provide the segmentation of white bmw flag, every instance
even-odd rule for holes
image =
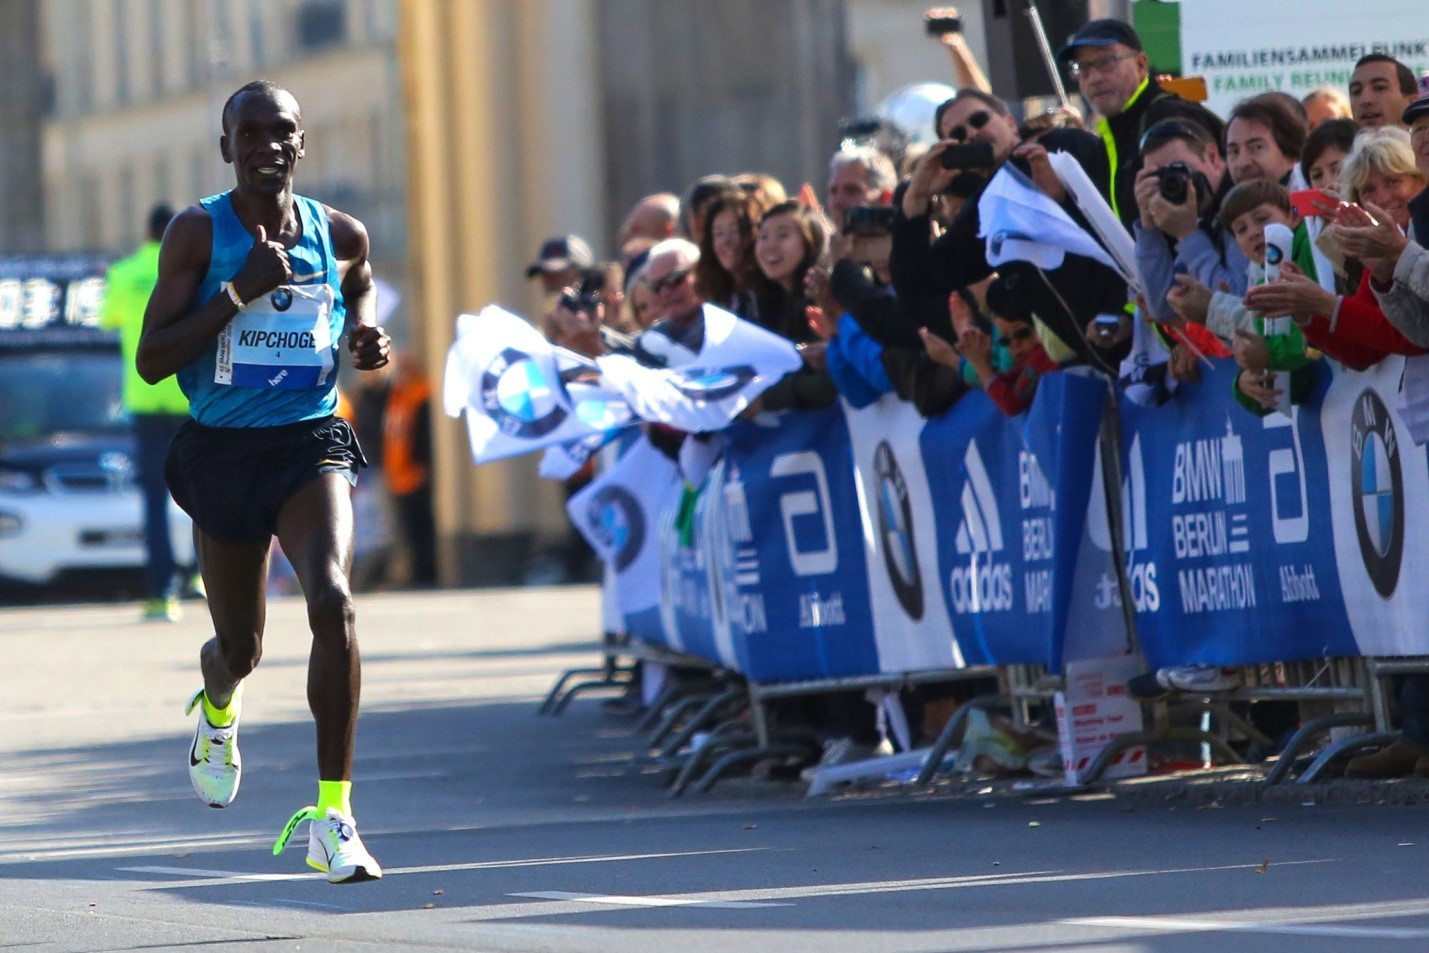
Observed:
[[[676,465],[643,437],[611,468],[568,500],[567,510],[574,525],[616,574],[617,603],[621,614],[628,615],[658,606],[660,596],[661,570],[658,526],[661,514],[678,501],[682,485]]]
[[[444,382],[444,407],[449,416],[466,415],[473,454],[477,463],[502,459],[616,429],[635,422],[626,400],[597,384],[597,368],[586,358],[550,344],[537,330],[520,317],[493,304],[478,313],[458,316],[456,338],[448,353]]]
[[[1082,227],[1056,202],[1039,189],[1024,173],[1006,163],[994,176],[979,198],[978,210],[980,222],[979,237],[986,240],[986,259],[994,268],[1009,261],[1026,261],[1048,271],[1061,267],[1068,252],[1092,259],[1126,276],[1125,271],[1092,234]]]
[[[709,303],[703,307],[704,343],[695,359],[676,369],[651,369],[624,355],[607,355],[596,359],[604,385],[623,396],[638,417],[695,433],[722,429],[771,385],[803,364],[792,342]]]

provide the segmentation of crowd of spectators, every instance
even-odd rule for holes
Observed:
[[[1274,92],[1248,97],[1221,116],[1162,87],[1133,28],[1118,20],[1088,22],[1056,54],[1089,110],[1085,118],[1067,107],[1032,115],[996,96],[957,34],[944,35],[962,86],[926,119],[938,141],[921,151],[874,122],[861,125],[832,152],[822,194],[754,172],[708,174],[680,197],[662,192],[637,202],[617,234],[618,260],[601,269],[575,236],[548,241],[530,272],[552,296],[545,324],[553,341],[589,355],[623,349],[655,367],[692,361],[702,344],[702,304],[715,304],[796,343],[805,366],[765,393],[749,414],[828,406],[841,397],[859,407],[892,392],[927,416],[943,413],[971,389],[982,388],[1008,416],[1027,410],[1042,374],[1081,364],[1116,376],[1143,328],[1165,345],[1169,383],[1198,378],[1201,357],[1237,361],[1236,396],[1250,413],[1266,414],[1304,397],[1331,361],[1362,370],[1392,355],[1419,356],[1429,347],[1429,254],[1418,240],[1429,232],[1429,100],[1406,65],[1376,52],[1358,61],[1347,89],[1318,88],[1302,99]],[[1074,253],[1052,270],[1021,261],[990,264],[979,201],[997,171],[1012,167],[1081,225],[1087,222],[1048,160],[1050,152],[1066,153],[1078,163],[1132,238],[1143,295],[1133,295],[1120,273]],[[1429,685],[1410,676],[1403,691],[1404,740],[1350,763],[1349,773],[1363,777],[1429,774]],[[1293,254],[1267,281],[1265,227],[1278,223],[1293,234]],[[1429,404],[1429,376],[1406,373],[1404,400],[1413,407]],[[824,725],[848,725],[846,714],[823,712]],[[601,291],[598,305],[582,305],[579,292]],[[1219,673],[1209,670],[1198,684],[1214,684]],[[683,435],[661,441],[673,453]],[[1161,387],[1147,399],[1173,399]]]

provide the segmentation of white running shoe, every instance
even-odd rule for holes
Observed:
[[[310,822],[309,833],[308,865],[327,874],[330,883],[355,883],[382,878],[382,871],[379,864],[366,849],[357,833],[354,818],[341,814],[336,808],[329,808],[325,815],[319,814],[316,807],[310,806],[299,810],[288,822],[273,849],[274,856],[281,853],[299,823],[306,819]]]
[[[189,755],[189,774],[194,790],[203,802],[212,808],[224,808],[233,802],[238,792],[241,778],[241,759],[237,743],[239,716],[241,709],[241,695],[236,691],[232,705],[234,719],[231,725],[221,728],[210,724],[202,705],[205,690],[201,689],[191,697],[184,712],[190,715],[197,707],[199,718]]]

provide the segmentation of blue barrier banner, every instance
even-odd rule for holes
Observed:
[[[786,414],[774,428],[742,421],[730,429],[718,485],[708,480],[701,500],[711,537],[716,585],[739,669],[756,682],[866,674],[879,672],[868,593],[869,581],[847,428],[841,408]]]
[[[845,408],[851,440],[868,569],[869,594],[880,673],[960,668],[965,664],[951,624],[939,582],[937,537],[940,529],[934,517],[929,473],[925,467],[919,439],[925,422],[911,405],[890,394],[861,409]]]
[[[967,394],[947,414],[926,423],[920,440],[925,472],[938,475],[930,484],[941,587],[963,659],[969,664],[1044,664],[1059,670],[1076,562],[1086,518],[1098,432],[1106,399],[1106,383],[1079,375],[1058,372],[1042,378],[1034,405],[1025,415],[1007,419],[981,391]]]
[[[1143,580],[1137,598],[1137,627],[1144,654],[1152,667],[1192,663],[1233,666],[1355,653],[1337,571],[1325,446],[1317,418],[1330,371],[1322,362],[1316,392],[1307,404],[1259,418],[1238,406],[1231,393],[1238,368],[1223,359],[1196,384],[1183,384],[1174,399],[1156,408],[1121,400],[1124,539],[1129,569]]]

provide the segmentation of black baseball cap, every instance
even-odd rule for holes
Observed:
[[[530,264],[526,271],[526,278],[533,278],[541,272],[552,273],[564,271],[571,267],[584,268],[592,267],[594,260],[589,245],[577,235],[567,235],[552,238],[543,243],[538,253],[537,260]]]
[[[1404,111],[1401,118],[1401,122],[1406,125],[1411,125],[1416,119],[1429,114],[1429,96],[1422,96],[1411,103]]]
[[[1063,61],[1069,61],[1075,50],[1082,47],[1098,47],[1120,44],[1140,52],[1144,47],[1133,26],[1123,21],[1109,18],[1089,21],[1078,30],[1075,34],[1058,52],[1058,58]]]

